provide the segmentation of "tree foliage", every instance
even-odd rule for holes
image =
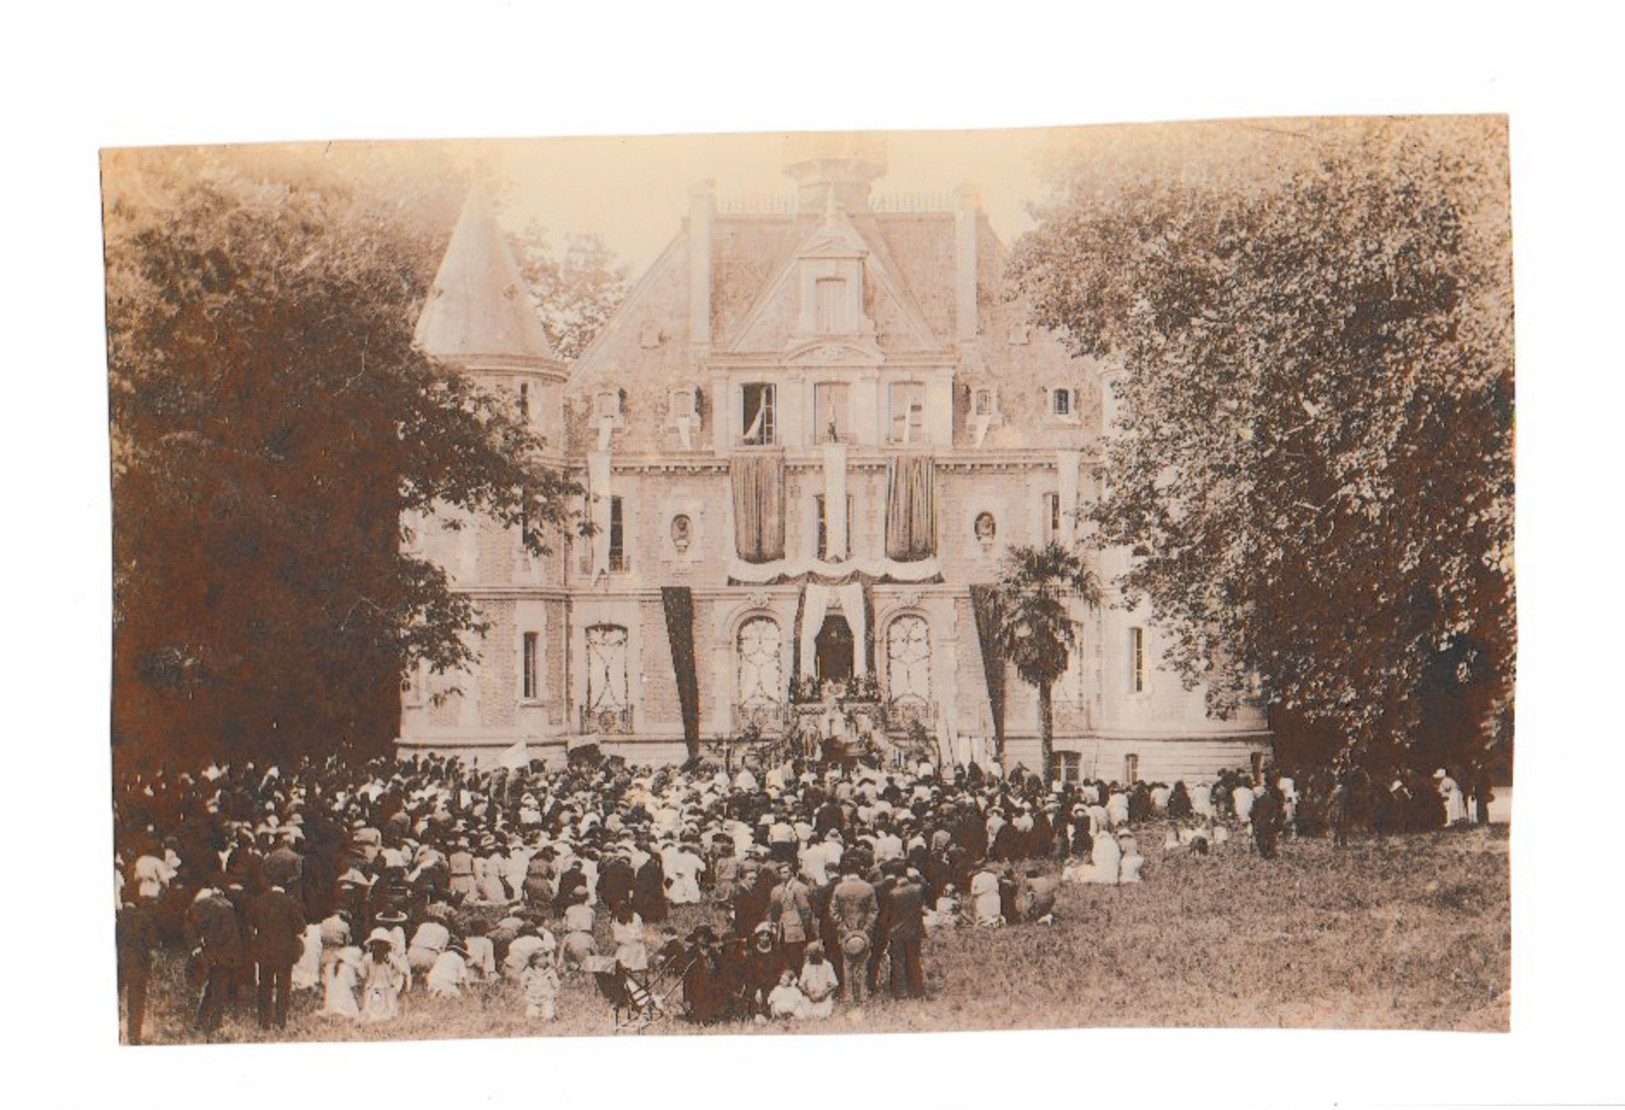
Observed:
[[[1327,131],[1282,138],[1301,147],[1270,172],[1133,181],[1108,196],[1081,186],[1078,166],[1014,253],[1016,285],[1075,352],[1114,359],[1125,371],[1115,389],[1119,413],[1104,452],[1105,494],[1094,513],[1101,544],[1132,546],[1138,556],[1120,585],[1129,596],[1146,597],[1173,638],[1168,660],[1223,713],[1257,691],[1273,707],[1366,751],[1437,741],[1440,720],[1468,722],[1451,743],[1482,742],[1485,722],[1509,702],[1514,654],[1512,550],[1512,312],[1504,128],[1465,120],[1443,128],[1396,121],[1370,126],[1354,139]]]
[[[995,642],[1000,653],[1023,680],[1038,690],[1042,772],[1045,783],[1053,779],[1053,685],[1065,675],[1071,653],[1079,648],[1078,626],[1068,602],[1078,598],[1090,605],[1098,605],[1102,595],[1096,576],[1077,551],[1052,540],[1044,546],[1015,546],[1004,556],[995,590]]]
[[[574,486],[533,460],[540,444],[501,401],[429,361],[412,343],[414,324],[464,190],[453,176],[366,153],[326,157],[249,150],[121,152],[104,164],[114,511],[114,752],[144,760],[226,752],[324,751],[346,742],[376,749],[395,733],[401,675],[417,659],[445,672],[469,660],[480,615],[437,566],[402,551],[401,513],[442,504],[530,525],[533,547],[565,523]]]
[[[556,250],[545,227],[533,220],[523,234],[513,237],[514,255],[529,288],[555,353],[566,360],[578,357],[624,300],[630,288],[629,272],[595,234],[568,235],[563,251]]]

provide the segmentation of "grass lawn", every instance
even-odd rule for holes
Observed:
[[[1284,841],[1276,861],[1260,860],[1248,840],[1234,839],[1206,858],[1161,851],[1162,828],[1155,824],[1140,829],[1146,883],[1118,888],[1063,886],[1056,925],[948,932],[925,942],[926,1000],[893,1002],[883,996],[857,1011],[840,1004],[831,1022],[696,1029],[674,1020],[656,1028],[671,1033],[899,1032],[1104,1026],[1284,1027],[1505,1030],[1509,1028],[1510,884],[1506,825],[1355,843],[1337,850],[1327,840]],[[380,1040],[608,1034],[609,1010],[588,976],[566,978],[555,1025],[527,1022],[515,984],[476,986],[456,1000],[430,1000],[415,986],[397,1022],[371,1027],[318,1016],[320,991],[296,992],[289,1026],[278,1039],[294,1041]],[[183,983],[179,956],[160,954],[149,999],[145,1036],[150,1043],[196,1042],[189,1025],[193,997]],[[250,999],[229,1011],[218,1041],[263,1041]],[[672,923],[683,933],[709,912],[709,907],[683,907]],[[600,951],[613,951],[602,920]]]

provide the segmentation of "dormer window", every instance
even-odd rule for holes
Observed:
[[[815,283],[815,314],[817,333],[825,335],[837,335],[848,334],[854,331],[847,280],[839,277],[818,278]]]

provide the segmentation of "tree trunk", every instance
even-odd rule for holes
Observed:
[[[1053,717],[1052,685],[1046,682],[1038,684],[1038,699],[1041,751],[1041,769],[1046,790],[1054,778]]]

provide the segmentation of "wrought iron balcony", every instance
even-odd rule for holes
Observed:
[[[580,711],[581,733],[588,734],[622,735],[633,733],[633,707],[591,709],[583,706]]]
[[[753,725],[763,734],[779,734],[788,730],[794,722],[795,715],[789,706],[779,703],[764,702],[747,705],[732,705],[732,722],[735,733]]]
[[[929,731],[935,731],[939,715],[939,709],[936,703],[913,698],[905,698],[887,702],[884,707],[884,715],[885,725],[888,730],[898,732],[907,731],[916,721]]]

